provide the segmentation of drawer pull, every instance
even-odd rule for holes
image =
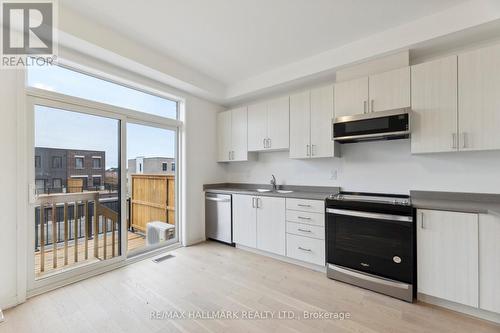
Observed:
[[[311,207],[311,205],[305,204],[297,204],[297,206],[304,207]]]
[[[297,230],[301,232],[305,232],[310,233],[313,231],[309,230],[298,228]]]
[[[303,251],[312,252],[312,250],[310,249],[303,248],[300,246],[298,246],[298,249]]]
[[[311,219],[310,217],[297,216],[298,219],[308,220],[312,220]]]

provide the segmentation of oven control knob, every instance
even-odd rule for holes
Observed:
[[[402,260],[401,259],[399,256],[394,256],[393,259],[394,262],[398,264],[400,264]]]

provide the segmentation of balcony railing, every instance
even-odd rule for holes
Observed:
[[[38,205],[35,209],[36,219],[35,249],[36,253],[36,274],[39,276],[46,272],[91,259],[96,260],[104,260],[112,258],[120,254],[119,251],[118,240],[120,236],[118,214],[119,198],[100,199],[99,192],[81,192],[79,193],[49,194],[38,195]],[[73,253],[69,253],[70,248]]]

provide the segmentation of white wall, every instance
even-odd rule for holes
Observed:
[[[411,155],[409,140],[398,140],[342,145],[342,158],[334,158],[314,160],[292,160],[288,158],[288,152],[260,153],[257,161],[225,164],[224,168],[227,173],[226,180],[231,182],[268,183],[273,173],[280,184],[330,186],[339,186],[346,190],[398,193],[406,194],[411,190],[431,190],[500,193],[500,151]],[[331,179],[332,171],[337,171],[337,180]]]
[[[0,112],[1,116],[0,127],[0,156],[2,156],[2,163],[0,163],[0,184],[2,189],[0,199],[0,242],[0,308],[15,303],[17,284],[16,246],[17,192],[17,133],[16,129],[17,123],[16,88],[16,71],[12,70],[1,70],[0,77]]]

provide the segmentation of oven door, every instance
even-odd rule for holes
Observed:
[[[413,216],[406,216],[355,211],[351,210],[327,208],[327,217],[326,235],[327,243],[327,262],[384,277],[412,284],[413,266],[413,258],[412,254],[413,242]]]
[[[410,133],[409,126],[409,113],[404,113],[400,114],[381,116],[374,117],[370,114],[370,118],[364,119],[357,119],[358,116],[352,116],[337,118],[333,126],[333,136],[334,140],[343,143],[347,143],[360,141],[371,140],[379,138],[394,139],[407,137]],[[362,117],[366,117],[366,115],[361,115]]]

